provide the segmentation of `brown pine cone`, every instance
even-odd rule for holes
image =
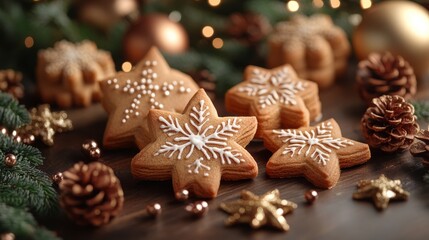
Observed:
[[[403,97],[407,100],[412,98],[416,92],[416,78],[413,69],[407,61],[403,57],[386,52],[382,54],[376,53],[370,54],[367,59],[360,62],[359,61],[356,79],[361,97],[368,104],[370,104],[372,99],[384,95],[397,95]]]
[[[374,148],[378,148],[385,152],[390,152],[407,150],[412,143],[415,135],[419,130],[419,126],[414,115],[414,106],[405,101],[403,97],[397,96],[383,95],[382,97],[372,99],[372,104],[366,111],[361,120],[361,125],[363,134],[370,146]]]
[[[229,18],[227,29],[228,34],[234,38],[246,44],[251,45],[257,44],[259,42],[268,35],[272,28],[268,20],[262,15],[254,13],[233,13]]]
[[[412,144],[410,148],[410,151],[413,156],[422,158],[422,163],[428,170],[429,168],[429,131],[427,130],[421,130],[417,135],[416,133],[415,138],[417,141]]]
[[[118,179],[111,168],[99,162],[93,162],[89,164],[85,164],[82,162],[78,162],[71,168],[63,173],[63,179],[59,185],[60,193],[60,203],[70,217],[79,225],[87,225],[100,226],[108,223],[120,212],[123,206],[124,196],[122,188]]]
[[[19,72],[15,71],[11,69],[7,69],[5,70],[0,70],[0,92],[5,92],[10,94],[16,98],[17,99],[21,99],[24,95],[24,89],[22,83],[21,84],[22,78],[22,74]]]

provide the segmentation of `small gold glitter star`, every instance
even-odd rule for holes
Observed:
[[[68,131],[72,129],[72,123],[70,119],[69,120],[66,111],[55,112],[51,112],[49,105],[45,104],[37,107],[30,110],[31,123],[22,127],[17,131],[20,133],[31,134],[35,136],[36,138],[40,138],[46,145],[51,146],[54,144],[54,136],[56,132],[61,132]]]
[[[225,222],[226,225],[232,225],[238,223],[250,223],[251,226],[256,229],[264,225],[270,225],[276,228],[285,231],[289,231],[289,226],[283,216],[297,208],[297,204],[280,198],[279,190],[275,189],[266,193],[261,196],[258,196],[249,191],[243,190],[241,193],[241,199],[227,203],[221,203],[220,208],[231,215],[229,217]]]
[[[372,180],[363,180],[359,181],[357,185],[358,191],[353,194],[353,198],[357,200],[363,199],[367,199],[371,198],[375,205],[379,210],[383,210],[387,207],[390,200],[407,200],[409,193],[402,188],[401,180],[392,180],[386,177],[382,174],[378,179]]]

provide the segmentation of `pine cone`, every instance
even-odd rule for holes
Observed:
[[[123,206],[124,197],[122,188],[118,179],[111,168],[99,162],[93,162],[85,165],[82,161],[76,164],[71,168],[62,174],[64,178],[59,185],[60,192],[60,203],[70,217],[79,225],[87,225],[100,226],[106,224],[120,212]]]
[[[227,30],[228,34],[234,38],[246,44],[251,45],[257,44],[259,42],[268,35],[272,28],[269,22],[263,15],[252,13],[235,13],[230,15],[228,23]]]
[[[361,124],[364,137],[366,138],[369,145],[374,148],[378,148],[385,152],[393,152],[406,150],[412,144],[415,134],[420,130],[414,114],[414,106],[406,102],[403,97],[397,96],[383,95],[382,97],[372,99],[372,104],[366,111],[361,121]]]
[[[410,151],[413,156],[422,158],[422,163],[425,167],[429,169],[429,131],[427,130],[421,130],[417,135],[416,133],[415,138],[417,141],[412,144],[410,148]]]
[[[385,95],[397,95],[403,97],[407,100],[413,97],[416,92],[416,78],[413,69],[407,61],[403,57],[386,52],[382,54],[374,53],[370,54],[366,60],[361,61],[358,65],[358,69],[356,78],[361,98],[369,104],[373,98]]]
[[[216,79],[214,75],[209,71],[205,69],[201,70],[199,70],[190,72],[188,73],[192,78],[198,85],[199,87],[204,89],[208,95],[209,95],[210,99],[215,100],[216,96]]]
[[[19,72],[15,71],[11,69],[6,69],[8,70],[0,70],[0,92],[5,92],[10,94],[16,98],[17,99],[21,99],[24,95],[24,89],[22,83],[21,84],[22,78],[22,74]]]

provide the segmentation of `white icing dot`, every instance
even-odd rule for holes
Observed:
[[[122,123],[126,123],[126,119],[122,119]]]
[[[117,89],[121,88],[120,87],[119,84],[115,84],[114,88]]]
[[[113,83],[117,83],[118,81],[119,80],[115,78],[114,80],[113,78]]]
[[[152,65],[155,66],[157,65],[157,61],[153,60],[155,61],[152,61]]]
[[[159,108],[162,109],[164,108],[164,105],[163,104],[159,104]]]
[[[166,96],[169,96],[170,94],[170,92],[168,90],[164,92],[165,97]]]
[[[145,63],[146,66],[150,66],[151,64],[151,63],[148,59]]]
[[[112,84],[112,80],[109,79],[107,82],[108,85],[111,85]]]

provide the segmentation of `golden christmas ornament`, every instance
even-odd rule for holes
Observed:
[[[15,155],[13,154],[6,154],[4,158],[4,162],[7,167],[14,167],[16,165],[17,159]]]
[[[162,51],[171,54],[175,54],[183,52],[189,47],[189,40],[186,31],[182,25],[171,20],[166,15],[160,14],[149,14],[142,16],[134,22],[133,22],[127,32],[125,33],[123,41],[123,48],[125,59],[135,64],[143,58],[152,46],[156,46]]]
[[[54,144],[54,136],[57,132],[59,133],[71,130],[72,128],[72,123],[70,119],[69,120],[66,111],[51,112],[50,105],[44,104],[30,110],[31,123],[22,127],[17,130],[19,134],[30,134],[36,137],[41,139],[46,145],[51,146]]]
[[[186,206],[185,209],[188,212],[193,216],[199,218],[200,218],[206,215],[209,209],[208,203],[205,201],[196,201],[198,202],[191,203]]]
[[[289,227],[284,216],[297,208],[297,204],[287,200],[280,198],[280,194],[278,189],[276,189],[266,193],[261,196],[258,196],[249,191],[243,190],[241,193],[241,199],[226,203],[221,203],[220,208],[231,215],[225,222],[226,225],[232,225],[238,223],[248,223],[255,229],[265,225],[269,225],[283,231],[288,231]]]
[[[363,13],[362,20],[353,35],[353,43],[356,55],[361,60],[367,57],[370,53],[388,51],[401,55],[408,61],[409,61],[419,76],[422,75],[429,65],[429,59],[428,54],[421,54],[429,51],[429,13],[425,8],[418,4],[410,1],[386,1],[375,5]]]
[[[148,204],[146,207],[146,211],[148,215],[152,217],[156,217],[160,215],[162,212],[162,206],[158,203],[154,203],[152,204]]]
[[[357,187],[358,191],[353,194],[353,198],[357,200],[366,199],[371,199],[374,203],[378,210],[383,210],[387,207],[390,200],[407,200],[409,193],[402,188],[401,180],[392,180],[386,177],[382,174],[378,179],[372,180],[363,180],[359,181]]]

